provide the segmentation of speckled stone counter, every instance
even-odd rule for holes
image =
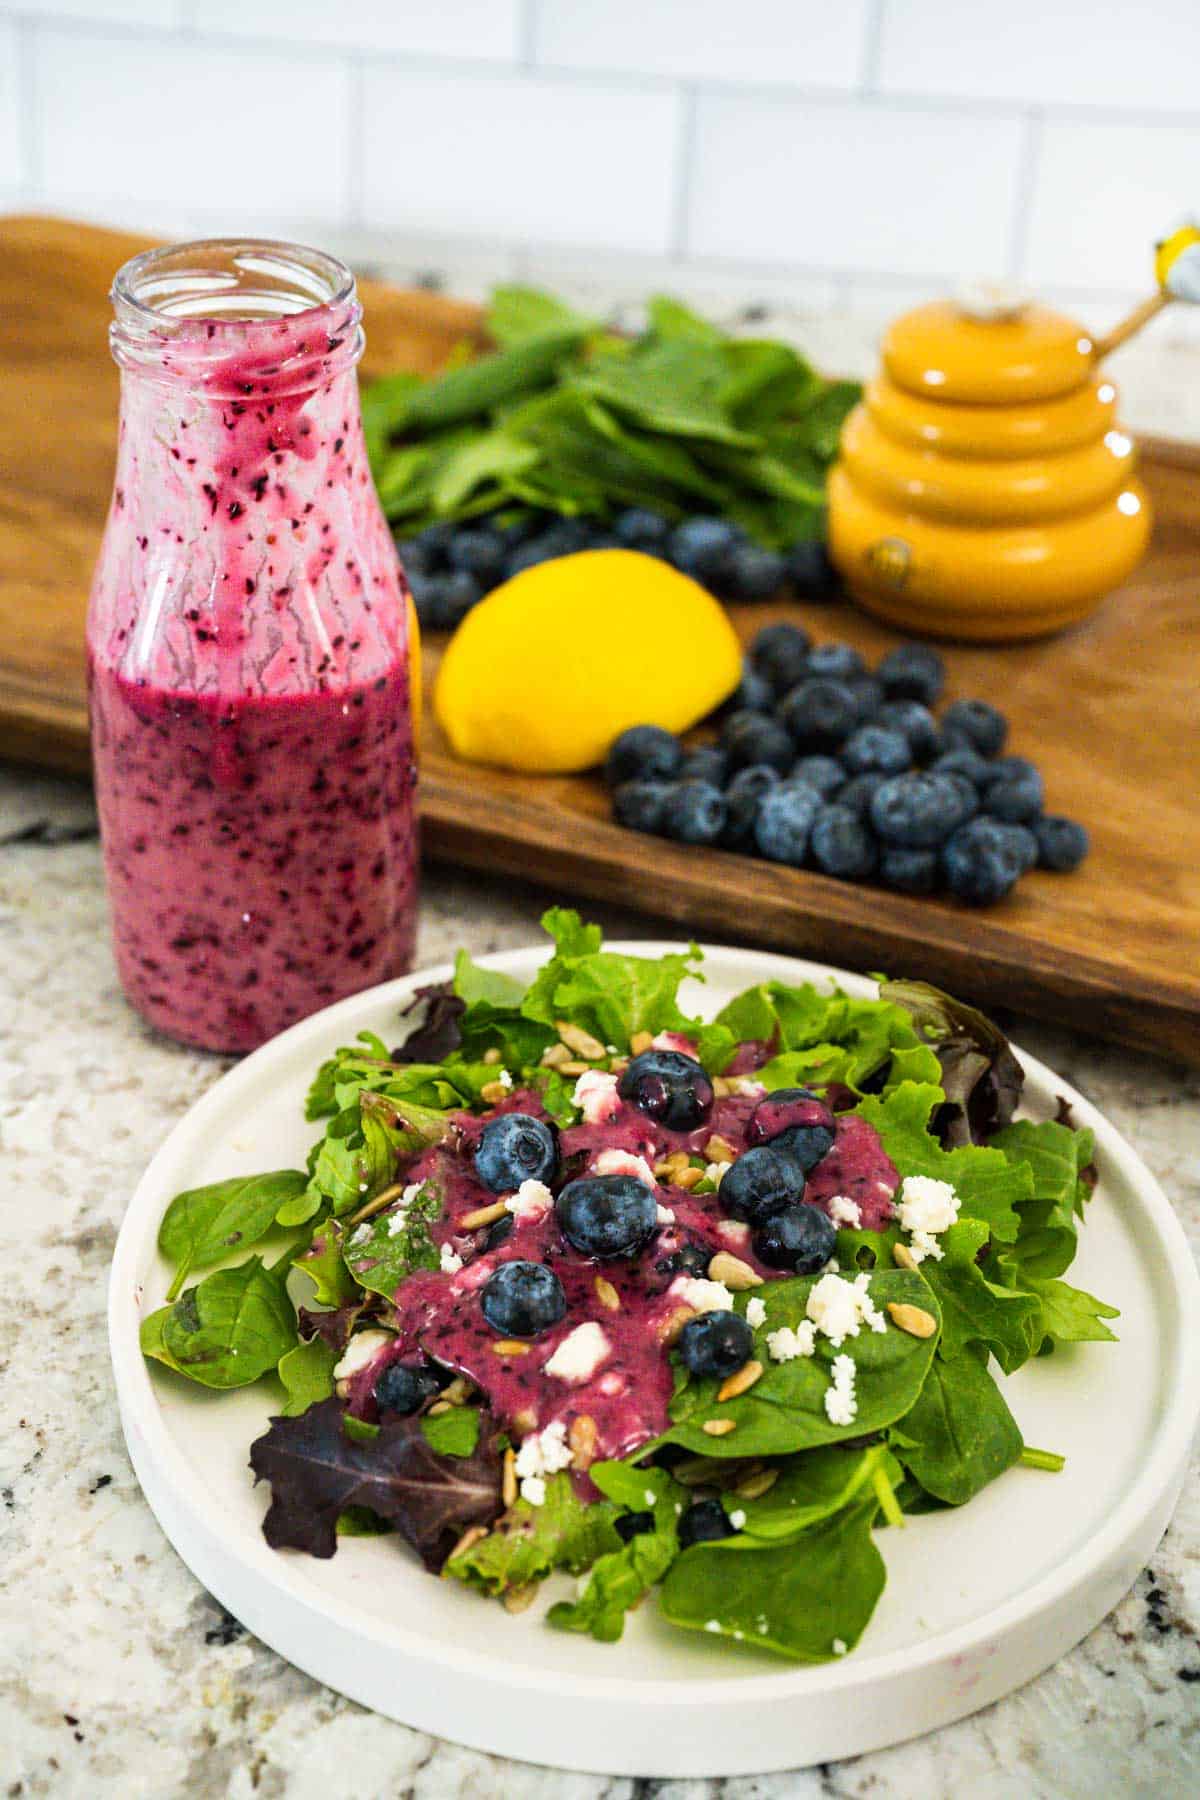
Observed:
[[[1134,1589],[1102,1626],[1052,1670],[1003,1702],[939,1734],[843,1764],[739,1781],[635,1782],[563,1774],[490,1759],[379,1719],[318,1685],[252,1638],[201,1589],[170,1548],[140,1495],[122,1443],[105,1339],[105,1278],[118,1226],[138,1175],[168,1130],[226,1066],[155,1037],[122,1002],[112,963],[94,817],[87,788],[14,770],[0,771],[0,1264],[0,1796],[79,1796],[81,1800],[131,1800],[138,1796],[375,1800],[643,1800],[781,1800],[804,1796],[1099,1799],[1200,1793],[1200,1485],[1193,1479],[1170,1531]],[[1012,1031],[1105,1110],[1159,1176],[1200,1248],[1200,1076],[1020,1018]],[[422,963],[444,959],[460,942],[478,953],[532,942],[545,894],[435,869],[426,875],[419,952]],[[653,921],[593,908],[613,934],[662,935]]]

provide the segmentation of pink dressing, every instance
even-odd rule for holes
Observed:
[[[517,1090],[486,1116],[459,1115],[452,1140],[426,1152],[404,1169],[404,1182],[430,1182],[443,1198],[443,1215],[431,1230],[436,1245],[448,1244],[464,1263],[456,1273],[419,1272],[405,1281],[395,1296],[390,1321],[399,1333],[391,1358],[428,1356],[457,1369],[478,1385],[495,1415],[518,1439],[555,1421],[589,1416],[596,1422],[596,1459],[625,1456],[665,1428],[673,1377],[664,1336],[683,1302],[680,1271],[670,1268],[670,1257],[687,1243],[735,1254],[768,1281],[784,1276],[754,1255],[749,1226],[722,1216],[719,1193],[697,1194],[662,1183],[654,1191],[671,1215],[638,1258],[592,1261],[567,1245],[551,1209],[538,1218],[516,1217],[511,1234],[491,1252],[482,1249],[487,1233],[464,1231],[457,1221],[497,1198],[476,1177],[470,1157],[488,1116],[514,1110],[546,1117],[535,1092]],[[679,1148],[697,1152],[716,1133],[739,1155],[747,1146],[747,1130],[758,1096],[718,1098],[707,1125],[689,1134],[668,1131],[625,1102],[609,1122],[571,1127],[561,1133],[562,1180],[582,1172],[607,1148],[643,1156],[652,1165]],[[568,1302],[564,1318],[514,1357],[496,1354],[497,1333],[485,1322],[479,1293],[499,1263],[516,1258],[546,1263],[559,1276]],[[899,1176],[870,1124],[850,1114],[837,1120],[835,1146],[808,1177],[805,1198],[825,1208],[836,1193],[857,1199],[865,1224],[876,1230],[890,1217]],[[586,1379],[572,1384],[546,1372],[560,1344],[580,1325],[591,1320],[604,1332],[610,1351]],[[371,1392],[381,1367],[378,1361],[354,1379],[351,1408],[371,1414]],[[619,1311],[605,1305],[595,1284],[599,1275],[617,1291]]]
[[[175,316],[124,302],[119,278],[114,348],[123,373],[116,485],[89,608],[88,649],[95,771],[119,971],[129,997],[154,1024],[189,1043],[242,1052],[328,1001],[403,971],[412,957],[416,855],[410,656],[403,581],[367,468],[354,369],[362,346],[353,288],[330,280],[326,305],[303,296],[290,315]],[[326,259],[298,252],[313,268],[345,275]]]

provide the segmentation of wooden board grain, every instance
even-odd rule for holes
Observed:
[[[1094,854],[1077,877],[1030,876],[1004,906],[982,915],[716,852],[698,852],[631,836],[609,823],[605,793],[594,778],[529,778],[460,764],[431,729],[421,762],[423,827],[427,854],[463,865],[540,881],[563,899],[603,898],[642,908],[712,937],[769,944],[848,965],[918,974],[985,1004],[1004,1003],[1200,1064],[1200,449],[1149,443],[1143,465],[1158,517],[1152,555],[1132,582],[1083,625],[1043,644],[947,649],[951,694],[989,697],[1012,719],[1012,749],[1034,755],[1045,772],[1051,807],[1084,819],[1093,833]],[[105,343],[111,274],[142,242],[60,220],[0,219],[0,752],[58,768],[87,769],[87,736],[82,653],[84,603],[111,482],[117,386]],[[400,366],[430,371],[464,338],[478,342],[479,313],[461,302],[364,283],[369,375]],[[798,616],[820,637],[845,637],[875,657],[897,637],[847,605],[801,609],[780,605],[738,609],[736,621],[747,637],[769,617]],[[427,676],[434,674],[439,646],[426,646]]]

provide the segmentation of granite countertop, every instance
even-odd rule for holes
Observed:
[[[118,1227],[138,1175],[168,1130],[227,1065],[154,1036],[122,1002],[108,946],[106,909],[90,794],[82,785],[0,769],[0,1162],[6,1186],[0,1229],[5,1296],[0,1373],[0,1795],[123,1800],[144,1796],[368,1800],[377,1797],[601,1800],[871,1796],[875,1800],[942,1795],[1077,1800],[1200,1792],[1200,1485],[1193,1480],[1167,1536],[1129,1595],[1089,1638],[1040,1679],[974,1717],[932,1736],[852,1761],[790,1774],[720,1782],[644,1782],[569,1775],[486,1758],[374,1716],[291,1668],[223,1612],[176,1558],[142,1498],[122,1445],[105,1337],[105,1278]],[[1020,1018],[1013,1033],[1104,1109],[1159,1175],[1200,1249],[1200,1076]],[[478,953],[533,941],[543,893],[438,869],[427,874],[421,916],[419,961],[440,961],[462,942]],[[661,936],[661,925],[592,908],[614,934]]]

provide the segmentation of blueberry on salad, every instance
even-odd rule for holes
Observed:
[[[726,1216],[756,1225],[802,1198],[805,1187],[805,1173],[799,1162],[774,1145],[762,1145],[748,1149],[728,1167],[719,1189],[722,1208]]]
[[[474,1157],[475,1170],[480,1180],[494,1193],[513,1193],[527,1180],[549,1182],[558,1167],[558,1140],[554,1125],[526,1113],[508,1112],[492,1119],[484,1126]]]
[[[652,1190],[634,1176],[616,1174],[575,1178],[564,1187],[555,1201],[555,1212],[564,1237],[581,1255],[598,1258],[630,1257],[642,1249],[657,1228],[657,1204]]]
[[[711,1113],[714,1097],[712,1081],[702,1065],[693,1058],[677,1050],[653,1048],[634,1056],[618,1078],[617,1093],[650,1118],[673,1131],[691,1131],[703,1124]]]
[[[811,1274],[822,1268],[833,1256],[836,1245],[836,1228],[827,1213],[814,1205],[802,1203],[787,1207],[768,1216],[754,1235],[754,1249],[761,1260],[772,1267],[788,1269],[799,1275]]]
[[[381,1413],[392,1412],[401,1415],[409,1415],[418,1411],[426,1402],[436,1398],[450,1378],[448,1374],[429,1364],[408,1364],[397,1361],[389,1363],[377,1380],[373,1389],[373,1398]]]
[[[558,1323],[566,1313],[566,1298],[559,1276],[543,1264],[520,1259],[502,1262],[488,1280],[482,1291],[481,1308],[487,1323],[502,1336],[520,1339],[534,1338]]]
[[[702,1314],[685,1324],[679,1340],[679,1353],[688,1371],[698,1377],[724,1377],[741,1368],[752,1355],[754,1346],[753,1332],[745,1319],[733,1311],[719,1310]]]
[[[737,1534],[720,1500],[709,1498],[692,1502],[679,1518],[677,1533],[680,1550],[686,1550],[699,1543],[719,1541]]]
[[[784,1087],[775,1090],[757,1105],[747,1127],[747,1139],[752,1144],[771,1144],[785,1151],[807,1173],[828,1153],[834,1142],[836,1128],[834,1115],[827,1102],[811,1090],[803,1087]]]

